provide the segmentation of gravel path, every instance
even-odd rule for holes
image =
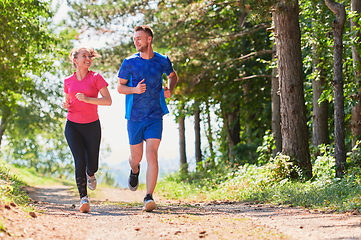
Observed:
[[[0,212],[5,222],[6,233],[0,233],[0,239],[32,239],[36,240],[63,239],[101,240],[130,239],[230,239],[318,239],[361,239],[361,216],[355,214],[329,214],[298,208],[291,208],[267,205],[255,205],[232,202],[189,203],[177,201],[169,201],[155,198],[159,208],[152,213],[142,212],[142,206],[141,202],[144,196],[142,191],[133,192],[123,189],[99,189],[95,191],[98,197],[91,198],[91,213],[85,214],[78,211],[79,200],[71,193],[67,187],[38,187],[27,190],[40,212],[30,213],[24,213],[15,206],[0,206]]]

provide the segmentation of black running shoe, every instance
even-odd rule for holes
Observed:
[[[152,196],[152,194],[147,194],[144,199],[144,204],[143,211],[150,212],[154,210],[155,208],[156,210],[156,204]]]
[[[139,183],[139,179],[138,179],[140,171],[140,167],[138,164],[138,171],[139,169],[138,173],[134,174],[131,169],[128,181],[128,186],[131,191],[136,191],[138,189]]]

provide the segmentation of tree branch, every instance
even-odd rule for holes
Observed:
[[[234,81],[239,81],[251,79],[255,78],[264,77],[271,78],[272,76],[273,75],[261,74],[259,75],[253,75],[237,79],[234,79]]]

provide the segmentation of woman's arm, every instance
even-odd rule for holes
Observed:
[[[70,104],[70,98],[68,94],[66,92],[64,96],[64,101],[62,103],[62,108],[67,109],[69,108]]]
[[[94,98],[88,97],[82,93],[78,93],[74,96],[80,101],[83,101],[87,103],[98,105],[102,105],[109,106],[112,104],[112,99],[108,89],[107,86],[104,86],[104,87],[99,90],[101,91],[99,91],[102,97],[100,98]]]

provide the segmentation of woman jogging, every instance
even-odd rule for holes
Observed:
[[[65,99],[62,107],[68,110],[65,128],[65,136],[74,159],[75,167],[75,174],[76,182],[81,201],[79,210],[83,213],[90,212],[89,200],[87,194],[87,185],[90,190],[96,190],[96,182],[95,173],[97,172],[99,163],[99,155],[101,136],[101,128],[98,113],[98,105],[112,105],[112,100],[110,94],[107,88],[108,84],[100,74],[89,70],[91,66],[93,58],[101,57],[94,49],[83,47],[72,49],[69,57],[77,71],[64,79],[64,87]],[[97,98],[100,92],[101,97]]]

